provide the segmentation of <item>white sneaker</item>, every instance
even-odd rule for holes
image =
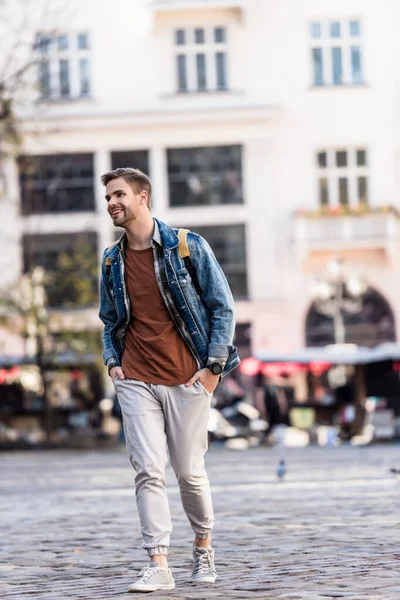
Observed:
[[[128,588],[128,592],[150,592],[160,590],[171,590],[175,588],[175,583],[170,569],[160,568],[158,563],[151,563],[143,568],[139,574],[139,580],[133,584]]]
[[[194,547],[193,552],[194,565],[191,580],[195,582],[204,583],[214,583],[217,578],[214,562],[214,550],[211,548],[208,549],[204,548],[198,548]]]

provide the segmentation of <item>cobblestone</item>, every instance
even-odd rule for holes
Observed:
[[[168,474],[169,497],[174,525],[170,561],[178,585],[173,592],[148,594],[151,600],[172,599],[256,599],[319,600],[342,598],[349,600],[398,600],[400,596],[400,482],[389,473],[389,467],[400,466],[400,446],[388,446],[289,449],[261,448],[244,452],[228,451],[218,447],[211,448],[207,458],[217,520],[213,541],[219,577],[215,586],[201,587],[190,583],[192,534],[180,504],[179,491],[172,473]],[[147,559],[140,547],[141,539],[133,492],[133,474],[124,449],[114,451],[80,452],[3,453],[0,457],[0,526],[0,599],[78,600],[140,598],[125,591]],[[275,479],[275,468],[282,453],[288,462],[288,476],[283,483]]]

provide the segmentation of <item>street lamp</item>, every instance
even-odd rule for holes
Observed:
[[[365,282],[357,275],[346,276],[343,269],[343,262],[337,258],[328,263],[327,274],[325,278],[318,279],[313,282],[312,291],[317,312],[333,319],[334,329],[334,338],[336,344],[345,344],[345,335],[344,312],[356,314],[362,310],[362,298],[367,289]]]

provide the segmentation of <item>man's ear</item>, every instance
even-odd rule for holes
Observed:
[[[140,205],[147,204],[148,196],[146,191],[144,190],[143,189],[140,195]]]

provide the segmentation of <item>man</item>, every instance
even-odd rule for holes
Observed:
[[[192,580],[201,583],[212,583],[216,580],[211,535],[214,520],[209,483],[204,466],[208,435],[207,426],[211,397],[219,379],[240,364],[236,349],[232,344],[234,325],[233,299],[225,277],[208,243],[197,234],[189,232],[180,242],[178,231],[152,217],[150,210],[151,182],[145,174],[134,168],[120,168],[106,173],[101,179],[106,188],[108,210],[114,225],[126,229],[122,237],[105,251],[102,263],[100,317],[104,324],[104,361],[109,371],[122,409],[126,441],[131,463],[136,472],[135,483],[138,510],[144,542],[142,547],[148,551],[151,563],[141,571],[139,579],[128,590],[133,592],[172,589],[176,586],[166,561],[172,528],[165,487],[165,471],[168,454],[179,483],[183,506],[195,535],[193,551],[194,564]],[[189,254],[190,263],[182,257]]]

